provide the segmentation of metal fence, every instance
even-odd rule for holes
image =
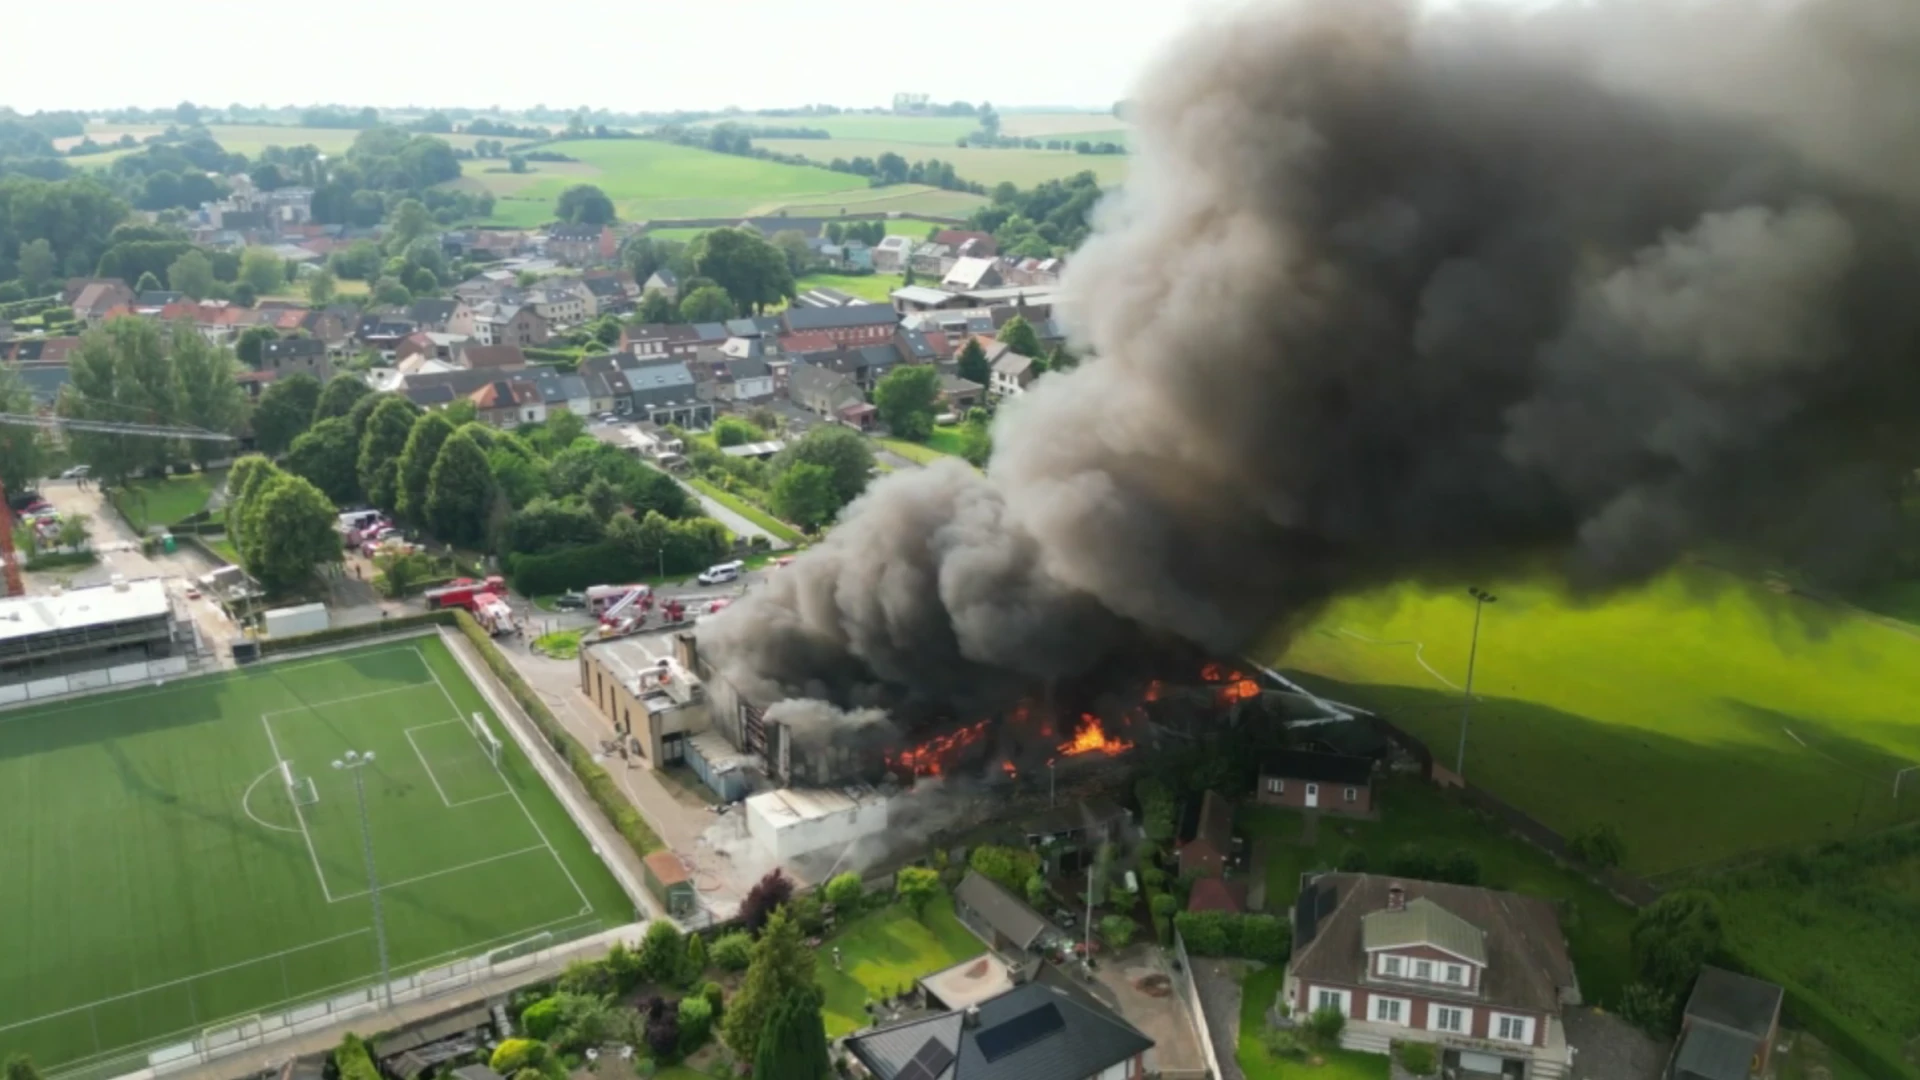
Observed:
[[[46,1070],[52,1080],[101,1080],[132,1075],[160,1077],[197,1067],[229,1055],[257,1048],[363,1016],[373,1016],[390,1008],[434,998],[487,982],[533,971],[554,960],[611,947],[612,942],[637,937],[636,925],[609,929],[594,920],[541,933],[480,954],[423,968],[381,984],[377,979],[329,989],[319,996],[275,1010],[228,1018],[183,1039],[183,1033],[113,1054]]]
[[[1173,935],[1174,971],[1172,980],[1176,991],[1187,1007],[1212,1077],[1225,1077],[1214,1044],[1210,1027],[1194,981],[1191,959],[1181,936],[1176,928]]]

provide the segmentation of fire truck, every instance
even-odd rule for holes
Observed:
[[[602,617],[599,635],[600,639],[611,639],[635,633],[647,627],[652,606],[650,600],[646,605],[628,609],[618,613],[611,613]],[[680,599],[669,599],[659,606],[660,626],[674,626],[688,621],[689,614],[686,606]]]
[[[476,620],[494,638],[513,632],[516,626],[513,610],[503,596],[487,592],[475,596],[472,612]]]
[[[484,595],[497,599],[506,595],[506,586],[503,578],[497,575],[481,580],[461,578],[442,586],[427,590],[424,597],[429,610],[457,607],[476,613],[479,598]]]

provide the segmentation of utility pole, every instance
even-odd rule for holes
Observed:
[[[1085,921],[1083,928],[1083,955],[1085,966],[1090,978],[1093,967],[1093,955],[1091,949],[1091,936],[1094,888],[1094,871],[1098,861],[1097,857],[1088,867],[1088,878]]]
[[[335,769],[350,772],[353,776],[357,798],[363,842],[363,850],[369,886],[383,994],[386,1004],[390,1009],[393,1003],[388,950],[364,789],[363,770],[373,764],[375,754],[371,751],[363,753],[347,750],[343,760],[335,760],[332,764]]]
[[[1482,610],[1485,604],[1497,601],[1497,597],[1485,590],[1477,587],[1469,587],[1468,592],[1476,601],[1468,667],[1464,693],[1461,726],[1455,773],[1464,781],[1464,759],[1469,731],[1474,675],[1477,656],[1477,641],[1481,620]]]

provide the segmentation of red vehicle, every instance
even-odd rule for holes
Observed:
[[[602,619],[600,638],[605,639],[620,637],[639,632],[647,627],[652,606],[650,598],[647,603],[629,607],[624,612],[611,614]],[[685,603],[677,599],[669,599],[659,606],[660,626],[673,626],[687,621],[688,613]]]
[[[473,612],[477,620],[490,636],[497,637],[513,632],[516,624],[511,606],[501,596],[491,592],[482,592],[474,598]]]
[[[425,591],[424,597],[429,610],[457,607],[476,612],[482,596],[497,597],[505,594],[506,590],[504,579],[496,575],[487,577],[484,581],[467,578],[458,579],[446,585]]]
[[[587,611],[604,619],[617,617],[635,605],[642,611],[651,608],[653,599],[651,587],[644,584],[624,585],[598,585],[590,587],[585,591]]]

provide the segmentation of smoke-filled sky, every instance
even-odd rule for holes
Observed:
[[[984,477],[955,462],[880,480],[821,545],[702,632],[727,673],[757,695],[802,694],[848,703],[909,698],[971,704],[1079,670],[1144,633],[1176,634],[1218,650],[1238,649],[1277,624],[1299,625],[1332,596],[1400,579],[1456,584],[1533,567],[1586,589],[1637,582],[1700,547],[1743,546],[1833,575],[1869,568],[1890,531],[1890,493],[1915,464],[1920,394],[1920,6],[1906,0],[1585,3],[1564,7],[1423,13],[1397,0],[1309,0],[1260,6],[1172,43],[1139,92],[1137,155],[1125,190],[1070,265],[1065,311],[1089,362],[1043,380],[996,420],[996,453]]]

